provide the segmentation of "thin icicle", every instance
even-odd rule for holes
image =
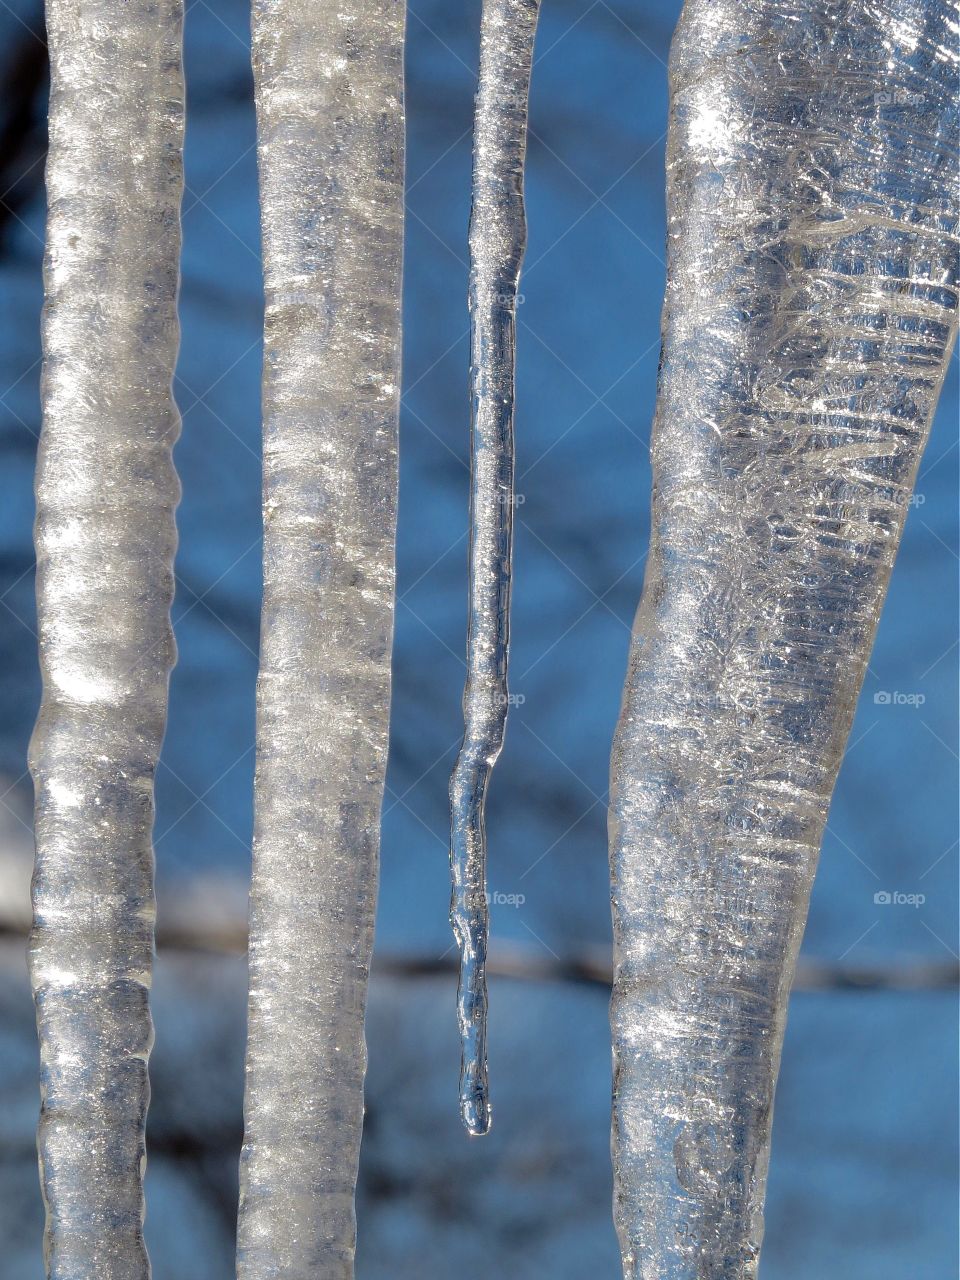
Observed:
[[[153,777],[165,725],[168,678],[175,652],[169,617],[179,488],[170,453],[180,425],[170,390],[179,339],[176,308],[179,263],[183,106],[180,0],[49,0],[46,16],[51,66],[41,439],[37,478],[37,591],[43,700],[29,755],[36,791],[36,862],[30,963],[40,1039],[42,1110],[37,1142],[46,1210],[46,1273],[57,1280],[147,1280],[149,1268],[143,1236],[144,1125],[149,1098],[148,1060],[153,1034],[148,1000],[153,952]]]
[[[662,367],[653,443],[655,483],[651,548],[612,763],[611,843],[616,980],[613,995],[615,1214],[629,1280],[745,1280],[756,1275],[774,1093],[789,991],[826,815],[920,459],[955,333],[958,271],[956,234],[957,6],[944,0],[687,0],[672,52],[668,187],[669,257]]]
[[[345,1280],[352,1275],[355,1240],[354,1194],[363,1114],[364,1014],[378,875],[379,823],[387,753],[393,599],[403,197],[403,0],[257,0],[252,13],[266,299],[264,377],[264,598],[259,689],[250,955],[250,1002],[237,1273],[244,1280]]]
[[[472,474],[470,508],[469,600],[466,685],[463,698],[465,734],[450,783],[452,896],[451,921],[461,953],[458,1012],[461,1041],[460,1109],[464,1125],[474,1136],[487,1133],[491,1124],[486,1057],[487,995],[485,969],[489,913],[486,890],[485,796],[490,773],[503,745],[507,706],[507,674],[514,490],[514,398],[516,293],[526,237],[523,191],[528,96],[539,0],[483,0],[479,82],[476,102],[472,214],[470,223],[471,401]]]

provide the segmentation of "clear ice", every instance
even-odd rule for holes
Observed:
[[[660,380],[652,444],[654,487],[651,545],[612,760],[611,852],[615,949],[613,1002],[615,1214],[627,1280],[748,1280],[757,1274],[774,1092],[791,981],[825,820],[922,452],[955,335],[957,314],[957,4],[936,0],[687,0],[672,47],[668,159],[668,271]]]
[[[33,886],[34,920],[29,956],[40,1042],[41,1104],[38,1145],[46,1221],[44,1248],[47,1275],[56,1280],[148,1280],[150,1270],[143,1235],[144,1126],[149,1099],[148,1059],[154,1037],[149,1006],[155,914],[152,843],[154,774],[165,726],[169,672],[176,654],[170,622],[179,486],[170,454],[180,428],[171,388],[179,337],[177,318],[184,97],[181,64],[182,5],[174,0],[47,0],[46,19],[51,67],[41,435],[36,484],[37,597],[43,697],[29,755],[36,796],[36,862]]]
[[[528,97],[539,0],[483,0],[479,81],[476,101],[472,207],[469,237],[471,262],[469,296],[471,323],[471,470],[467,676],[463,700],[465,732],[450,783],[452,900],[451,921],[461,955],[457,1010],[461,1042],[460,1108],[464,1126],[473,1135],[487,1134],[491,1123],[486,1050],[487,994],[485,971],[489,914],[486,887],[486,845],[484,810],[488,780],[503,745],[508,699],[507,676],[514,486],[515,315],[517,287],[526,238],[523,186]]]
[[[254,0],[253,37],[265,283],[264,422],[264,587],[258,705],[254,848],[250,927],[250,994],[237,1270],[240,1280],[348,1280],[352,1275],[356,1234],[354,1196],[363,1113],[364,1017],[378,877],[380,813],[387,755],[394,584],[403,209],[403,5],[400,0]]]

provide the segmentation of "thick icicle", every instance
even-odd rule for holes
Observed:
[[[170,390],[178,344],[176,301],[179,268],[183,106],[180,0],[49,0],[46,16],[51,65],[41,436],[37,480],[37,589],[43,700],[29,755],[36,791],[36,862],[30,963],[40,1039],[42,1108],[38,1137],[42,1187],[47,1211],[45,1250],[48,1275],[59,1280],[146,1280],[150,1273],[143,1237],[144,1125],[149,1098],[148,1059],[153,1035],[148,1001],[153,949],[153,777],[165,725],[168,678],[175,652],[170,623],[178,484],[170,454],[180,426]]]
[[[516,293],[526,238],[523,186],[528,97],[539,0],[483,0],[479,81],[476,101],[472,214],[470,223],[471,401],[471,474],[467,678],[463,700],[466,732],[450,782],[452,899],[451,922],[462,954],[457,1009],[462,1044],[460,1106],[464,1125],[471,1134],[484,1135],[490,1127],[486,1049],[487,993],[485,971],[488,925],[484,807],[490,772],[502,748],[507,710],[507,678],[514,486],[514,444],[513,439]]]
[[[612,762],[611,846],[615,947],[613,1003],[615,1210],[626,1277],[647,1280],[742,1280],[756,1275],[773,1101],[788,996],[825,818],[957,322],[957,4],[943,0],[687,0],[672,50],[668,188],[669,258],[661,375],[653,442],[655,482],[651,547]]]
[[[250,956],[250,1005],[237,1274],[244,1280],[338,1280],[352,1276],[355,1241],[354,1195],[363,1112],[364,1014],[378,876],[379,822],[387,754],[393,600],[403,198],[403,0],[255,0],[253,26],[266,300],[264,376],[264,597],[259,688]]]

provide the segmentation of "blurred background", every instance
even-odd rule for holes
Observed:
[[[647,448],[654,400],[663,283],[665,66],[677,0],[544,0],[533,83],[527,184],[529,241],[519,314],[517,527],[510,722],[487,813],[493,910],[491,1064],[496,1125],[488,1140],[469,1140],[459,1126],[452,939],[448,929],[447,784],[462,726],[468,455],[466,249],[479,1],[412,0],[408,28],[408,201],[397,618],[391,759],[385,807],[377,948],[368,1025],[370,1066],[358,1212],[360,1280],[440,1280],[459,1269],[514,1280],[583,1280],[620,1274],[610,1213],[608,992],[610,935],[605,819],[609,751],[647,547],[650,477]],[[763,1272],[765,1280],[940,1280],[957,1273],[957,359],[953,359],[831,814],[790,1019],[777,1105]],[[262,309],[248,10],[244,0],[189,0],[186,33],[188,97],[181,351],[176,389],[184,424],[176,456],[183,484],[175,618],[180,657],[172,679],[169,729],[157,780],[159,928],[146,1230],[157,1280],[227,1280],[231,1273],[241,1116],[245,903],[249,859],[260,575],[259,396]],[[0,0],[0,1240],[2,1280],[40,1280],[42,1212],[35,1165],[36,1047],[24,957],[32,847],[25,753],[38,702],[32,543],[32,473],[37,434],[47,72],[41,9],[33,0]]]

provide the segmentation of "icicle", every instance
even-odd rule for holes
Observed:
[[[612,763],[611,846],[616,965],[613,1003],[615,1211],[626,1277],[647,1280],[742,1280],[756,1275],[773,1101],[788,995],[825,818],[956,325],[956,4],[937,0],[804,0],[687,0],[672,52],[668,177],[669,257],[662,366],[653,444],[655,483],[651,548]]]
[[[49,0],[46,17],[51,65],[42,433],[37,473],[37,589],[43,698],[29,757],[36,790],[36,860],[30,964],[40,1039],[42,1108],[38,1137],[42,1187],[47,1211],[45,1249],[47,1274],[60,1280],[147,1280],[149,1268],[143,1237],[144,1122],[150,1094],[147,1063],[153,1036],[148,1000],[153,950],[153,778],[165,724],[168,675],[176,652],[169,621],[179,488],[170,453],[180,427],[170,388],[176,356],[183,96],[181,61],[182,5],[175,0]]]
[[[244,1280],[352,1277],[355,1239],[354,1195],[363,1112],[364,1014],[378,875],[379,819],[387,753],[393,599],[403,197],[402,0],[255,0],[253,24],[266,301],[264,377],[264,599],[259,690],[250,956],[250,1007],[237,1273]]]
[[[507,675],[514,485],[514,445],[513,438],[516,292],[526,237],[523,191],[528,96],[539,0],[483,0],[480,67],[475,116],[473,202],[470,225],[471,405],[472,478],[471,482],[467,678],[463,701],[466,732],[450,782],[452,899],[451,921],[461,954],[458,1009],[461,1044],[460,1108],[464,1125],[472,1135],[486,1135],[490,1126],[486,1049],[487,993],[485,971],[489,912],[486,891],[486,849],[484,810],[488,778],[502,748],[507,710]]]

